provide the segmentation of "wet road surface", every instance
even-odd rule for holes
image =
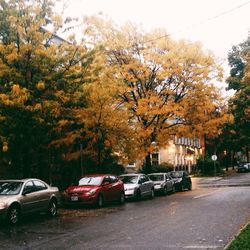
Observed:
[[[130,201],[123,205],[113,204],[101,209],[86,208],[60,209],[58,218],[49,219],[44,215],[35,215],[25,219],[17,226],[10,228],[1,225],[0,230],[0,249],[174,249],[223,249],[245,223],[250,220],[250,186],[246,186],[250,179],[250,173],[243,173],[225,179],[217,178],[193,178],[194,187],[192,191],[181,192],[167,196],[159,196],[152,200],[146,199],[138,202]],[[236,184],[231,186],[231,182]]]

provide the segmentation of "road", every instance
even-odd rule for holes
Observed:
[[[20,225],[10,228],[0,226],[0,249],[123,249],[218,249],[222,249],[229,242],[245,223],[250,220],[250,173],[245,173],[226,178],[193,178],[194,187],[193,191],[186,191],[167,196],[159,196],[152,200],[146,199],[139,202],[130,201],[123,205],[113,204],[101,209],[80,208],[70,209],[60,209],[60,215],[54,219],[49,219],[44,215],[35,215],[22,221]]]

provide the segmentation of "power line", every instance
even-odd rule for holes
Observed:
[[[196,26],[204,24],[204,23],[212,21],[221,17],[222,16],[226,15],[239,9],[249,4],[250,4],[250,1],[247,1],[228,10],[222,12],[214,16],[208,18],[199,22],[186,27],[176,32],[175,32],[161,36],[157,37],[157,38],[145,41],[144,43],[148,43],[151,42],[164,38],[168,37],[173,35],[184,31],[192,28]]]

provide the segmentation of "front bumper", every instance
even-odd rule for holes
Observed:
[[[85,196],[79,195],[69,195],[65,196],[65,194],[62,198],[62,204],[65,205],[74,205],[75,203],[75,205],[79,204],[77,205],[86,204],[94,204],[98,201],[97,200],[98,195]]]
[[[136,196],[136,194],[135,189],[130,189],[132,190],[125,190],[125,198],[135,198]]]

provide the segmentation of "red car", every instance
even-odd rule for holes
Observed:
[[[96,204],[99,208],[103,206],[105,202],[114,201],[118,201],[121,203],[125,203],[124,185],[122,181],[113,175],[107,174],[90,174],[92,175],[87,175],[80,179],[78,185],[68,187],[63,194],[62,198],[65,205],[76,204]]]

